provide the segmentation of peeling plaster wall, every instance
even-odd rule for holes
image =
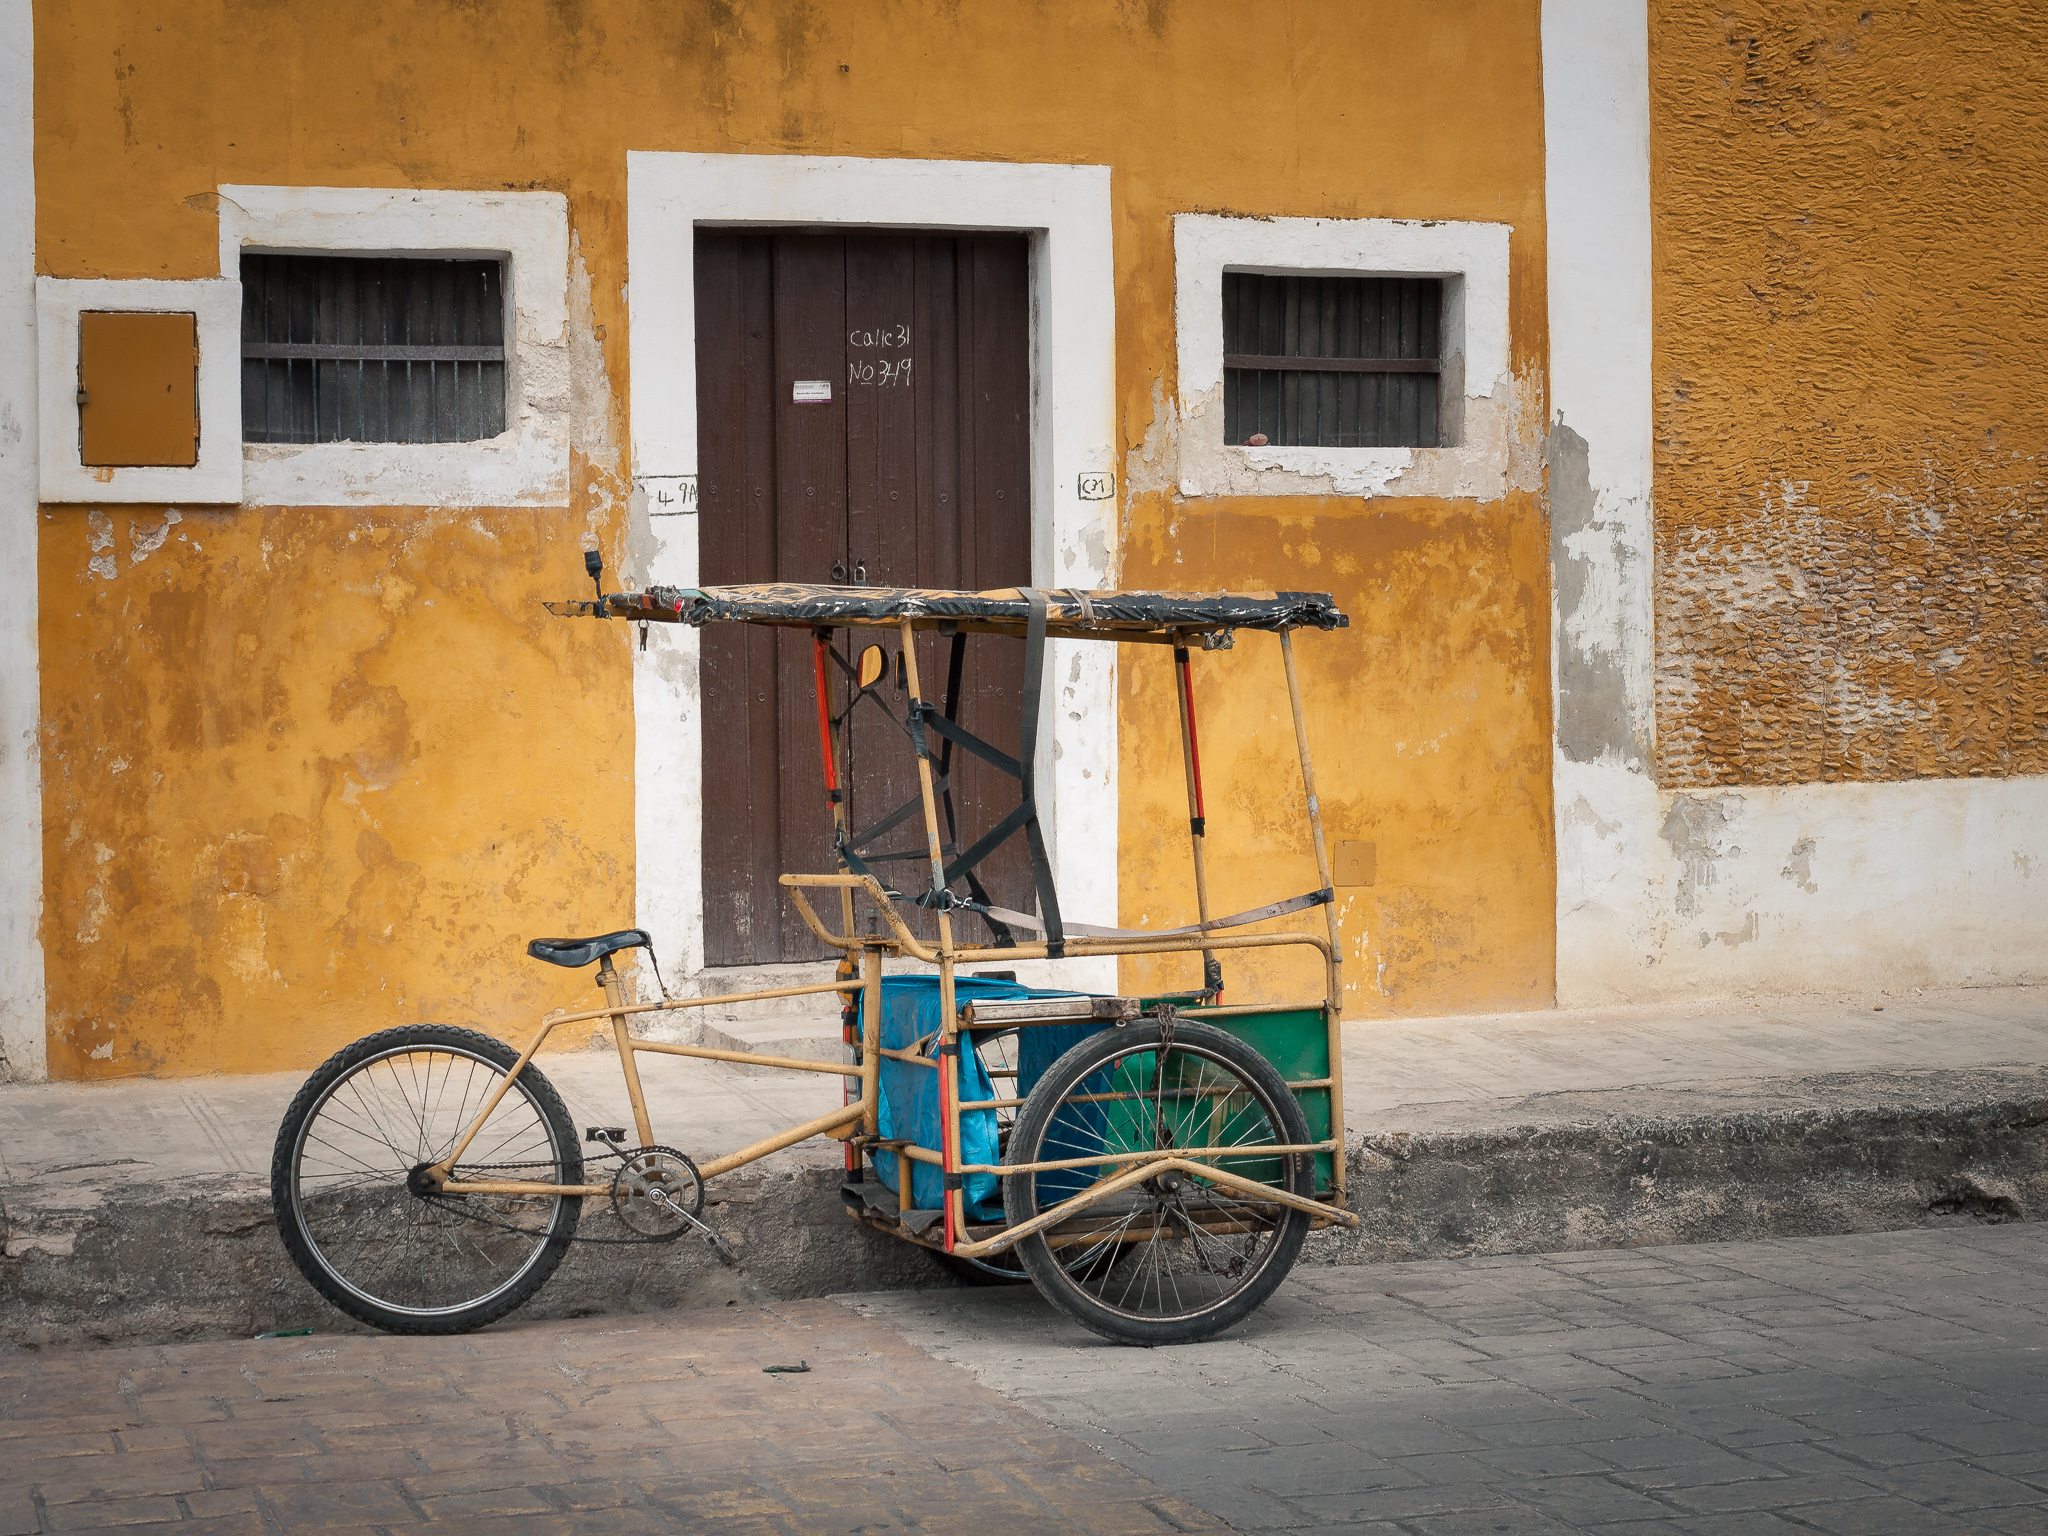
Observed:
[[[1360,54],[1403,78],[1456,77],[1456,88],[1405,98],[1338,88],[1348,54],[1335,40],[1300,55],[1292,82],[1260,87],[1295,99],[1294,120],[1306,124],[1325,111],[1332,131],[1289,138],[1285,152],[1217,154],[1199,188],[1131,174],[1118,151],[1119,366],[1126,488],[1122,581],[1131,586],[1329,589],[1352,619],[1350,630],[1299,635],[1296,647],[1328,837],[1377,844],[1377,883],[1338,890],[1348,1018],[1544,1006],[1552,999],[1554,890],[1549,770],[1548,587],[1541,493],[1545,344],[1540,72],[1535,7],[1389,7],[1356,14],[1373,35]],[[1450,388],[1464,403],[1463,446],[1429,451],[1226,450],[1210,392],[1221,370],[1220,326],[1170,302],[1183,282],[1218,292],[1213,263],[1192,274],[1173,265],[1176,213],[1233,216],[1182,221],[1181,250],[1259,266],[1286,266],[1290,219],[1319,221],[1299,233],[1298,260],[1308,268],[1424,270],[1392,230],[1326,227],[1320,220],[1460,220],[1465,248],[1438,252],[1439,270],[1498,263],[1501,277],[1483,296],[1498,343]],[[1281,665],[1271,638],[1247,635],[1229,652],[1194,654],[1207,799],[1211,908],[1220,915],[1316,887]],[[1186,805],[1170,667],[1165,653],[1128,655],[1119,677],[1123,921],[1156,926],[1194,917]],[[1224,961],[1231,994],[1241,1000],[1319,997],[1317,963],[1307,950]],[[1198,966],[1180,962],[1125,962],[1126,990],[1193,983]],[[1218,126],[1248,122],[1220,102],[1203,115]],[[1263,72],[1271,50],[1235,51],[1239,64]],[[1276,925],[1323,932],[1315,914]]]
[[[1602,0],[1544,10],[1554,419],[1549,446],[1555,621],[1558,1002],[1565,1005],[1706,995],[2034,982],[2048,974],[2047,785],[2036,777],[2042,563],[2034,459],[2047,426],[2038,405],[2040,318],[2013,295],[2033,290],[2043,187],[2036,123],[2048,98],[2036,12],[2022,8],[1756,6],[1709,12],[1654,0]]]
[[[1550,791],[1544,680],[1546,579],[1539,500],[1517,492],[1492,503],[1290,497],[1169,503],[1160,521],[1133,530],[1125,572],[1132,584],[1207,586],[1227,576],[1240,588],[1326,588],[1353,619],[1350,630],[1298,635],[1295,646],[1328,838],[1376,843],[1377,883],[1337,891],[1348,1018],[1547,1006],[1552,990]],[[1271,637],[1246,634],[1229,651],[1192,653],[1207,795],[1212,908],[1218,915],[1317,887],[1281,658]],[[1160,927],[1195,917],[1170,652],[1145,650],[1124,663],[1124,918]],[[1228,985],[1238,996],[1300,1001],[1321,995],[1320,957],[1307,950],[1224,956]],[[1138,989],[1195,982],[1194,966],[1126,961],[1126,986]],[[1270,925],[1322,933],[1318,914]]]
[[[2039,380],[2048,356],[2048,315],[2033,298],[2048,284],[2048,159],[2048,12],[2033,4],[1744,3],[1713,11],[1659,0],[1652,6],[1653,204],[1656,228],[1658,779],[1669,788],[2048,773],[2048,536],[2043,524],[2048,423]]]
[[[607,630],[598,643],[540,612],[532,597],[554,577],[565,533],[522,516],[388,509],[153,510],[44,511],[41,567],[44,655],[71,684],[46,694],[45,841],[51,921],[50,1072],[54,1077],[274,1069],[313,1061],[374,1026],[528,1016],[584,997],[583,979],[529,961],[522,940],[543,932],[600,931],[616,921],[620,889],[631,891],[630,714],[617,707],[628,637]]]
[[[0,1039],[0,1079],[41,1077],[45,1071],[43,909],[38,731],[39,703],[35,574],[35,509],[38,483],[35,345],[33,121],[31,107],[32,14],[29,0],[0,0],[0,840]]]
[[[1115,579],[1334,586],[1360,614],[1357,630],[1303,641],[1326,794],[1352,808],[1336,835],[1383,838],[1383,885],[1349,897],[1344,919],[1364,1011],[1527,1006],[1550,991],[1550,806],[1540,758],[1549,735],[1539,462],[1544,336],[1540,67],[1533,0],[1267,6],[1250,47],[1242,14],[1225,8],[909,4],[463,7],[413,0],[372,7],[134,7],[44,2],[36,15],[37,263],[51,277],[194,278],[218,272],[222,185],[559,191],[589,300],[571,314],[568,506],[177,509],[45,508],[39,550],[52,1072],[70,1076],[301,1066],[382,1023],[433,1016],[515,1032],[540,1007],[587,999],[587,980],[524,960],[523,937],[628,921],[640,862],[677,853],[634,841],[650,797],[689,793],[697,764],[645,779],[634,770],[635,674],[623,632],[542,621],[535,598],[583,588],[574,535],[597,527],[613,570],[657,560],[668,531],[628,520],[626,179],[628,150],[895,157],[1112,166],[1117,441],[1096,469],[1125,464],[1175,391],[1172,217],[1179,213],[1467,221],[1511,228],[1509,388],[1483,437],[1514,460],[1483,480],[1403,480],[1401,494],[1180,501],[1176,487],[1129,490],[1085,557]],[[1216,766],[1215,793],[1248,813],[1216,833],[1219,903],[1307,887],[1266,859],[1271,698],[1254,692],[1237,706],[1253,739]],[[1172,804],[1180,769],[1152,683],[1119,693],[1116,775],[1129,805]],[[1173,825],[1120,812],[1119,910],[1145,916],[1186,857]],[[1423,91],[1360,91],[1360,60]],[[298,496],[264,454],[251,482]],[[674,701],[650,666],[641,702]]]

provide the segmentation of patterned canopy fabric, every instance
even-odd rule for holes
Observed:
[[[699,588],[663,587],[546,605],[557,616],[595,616],[697,625],[725,621],[801,627],[894,626],[908,619],[919,629],[945,626],[967,632],[1026,633],[1031,599],[1028,589],[1011,588],[974,592],[929,589],[777,583]],[[1044,589],[1047,633],[1068,638],[1156,638],[1237,629],[1277,631],[1308,627],[1330,630],[1349,626],[1329,594],[1302,592],[1197,593]]]

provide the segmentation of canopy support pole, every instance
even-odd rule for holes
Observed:
[[[1183,745],[1184,770],[1187,788],[1190,832],[1199,921],[1206,925],[1211,917],[1205,860],[1206,821],[1189,648],[1184,644],[1175,645],[1173,655],[1176,674],[1176,692]],[[1214,950],[1203,949],[1203,990],[1218,994],[1222,991],[1221,964]]]
[[[1320,886],[1331,897],[1324,905],[1329,942],[1326,981],[1330,1100],[1334,1117],[1342,1112],[1342,1019],[1344,1000],[1338,913],[1323,827],[1290,630],[1282,629],[1279,636]],[[1345,1207],[1345,1157],[1341,1151],[1333,1157],[1333,1181],[1337,1205]],[[1345,1130],[1340,1122],[1331,1126],[1331,1134],[1341,1142]]]
[[[955,955],[950,914],[943,904],[934,909],[940,934],[938,944],[941,1028],[939,1072],[945,1251],[951,1251],[966,1229],[959,1169],[962,1160],[959,1127],[959,1035],[955,993]],[[942,894],[948,885],[928,741],[920,737],[916,756],[925,820],[933,891]],[[918,715],[923,705],[913,626],[906,618],[900,626],[901,656],[911,712]]]
[[[838,732],[832,721],[828,665],[832,630],[821,627],[813,630],[814,685],[821,751],[828,804],[836,834],[835,845],[844,848],[850,831],[847,798],[838,769]],[[851,888],[842,891],[843,932],[850,934],[854,931],[854,906]],[[850,868],[842,857],[840,862],[843,870]]]

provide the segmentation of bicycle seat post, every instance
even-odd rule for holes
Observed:
[[[631,1047],[627,1016],[621,1010],[626,1004],[622,981],[613,966],[611,954],[601,956],[597,980],[604,991],[611,1014],[615,1043],[632,1107],[640,1147],[653,1145],[653,1136],[634,1053]]]

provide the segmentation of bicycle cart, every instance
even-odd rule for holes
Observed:
[[[529,954],[558,966],[596,966],[603,1007],[548,1013],[520,1051],[478,1032],[433,1024],[386,1030],[343,1049],[313,1073],[285,1116],[272,1165],[275,1212],[286,1248],[311,1283],[347,1314],[392,1332],[453,1333],[500,1319],[543,1285],[573,1240],[664,1242],[695,1232],[730,1260],[730,1250],[703,1219],[704,1182],[814,1136],[844,1143],[848,1217],[915,1245],[971,1279],[1028,1279],[1062,1310],[1107,1338],[1145,1345],[1205,1338],[1250,1314],[1284,1279],[1311,1228],[1357,1222],[1345,1206],[1338,931],[1291,634],[1347,624],[1326,594],[938,590],[780,585],[602,592],[546,606],[556,615],[638,623],[770,625],[810,632],[823,787],[839,869],[779,877],[803,924],[840,958],[829,981],[719,996],[630,1001],[611,956],[653,942],[643,930],[531,942]],[[1107,929],[1064,919],[1042,835],[1036,774],[1048,645],[1054,639],[1170,647],[1176,682],[1197,921],[1167,930]],[[1211,915],[1193,658],[1259,632],[1275,636],[1293,724],[1319,889],[1231,915]],[[701,1165],[655,1138],[639,1076],[641,1055],[693,1057],[842,1079],[844,1106]],[[842,997],[847,1058],[823,1061],[641,1038],[633,1025],[650,1014],[829,993]],[[532,1058],[556,1029],[608,1023],[636,1124],[576,1134],[564,1105]],[[1198,983],[1170,996],[1102,996],[1034,986],[972,968],[1042,959],[1180,954],[1201,965]],[[962,655],[970,640],[1024,644],[1021,737],[1014,757],[961,727]],[[863,708],[889,715],[915,761],[917,793],[857,828],[845,771],[850,724]],[[1320,957],[1321,996],[1279,1005],[1225,1002],[1225,956],[1273,947],[1305,947]],[[955,753],[971,755],[1017,783],[1017,805],[972,838],[957,827]],[[996,905],[976,869],[1012,837],[1028,849],[1036,912]],[[926,633],[948,654],[943,700],[925,696],[916,650]],[[606,1201],[620,1236],[577,1234],[584,1200]],[[1260,926],[1322,907],[1321,933]],[[907,852],[878,846],[906,826],[923,833]],[[870,643],[849,659],[834,644],[872,635],[896,644]],[[920,962],[928,971],[884,975],[888,960]],[[884,697],[891,671],[904,704],[900,715]]]

